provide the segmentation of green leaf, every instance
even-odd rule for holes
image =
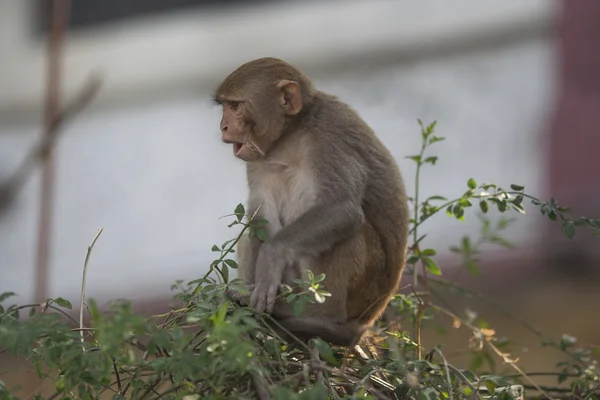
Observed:
[[[513,200],[512,201],[513,204],[518,206],[521,205],[522,202],[524,198],[525,197],[521,194],[520,194]]]
[[[254,219],[252,222],[252,227],[256,228],[263,227],[268,224],[268,220],[261,218],[257,219]]]
[[[525,215],[526,213],[525,209],[524,208],[521,204],[511,204],[511,205],[513,209],[521,214]]]
[[[325,302],[325,297],[318,292],[316,290],[314,293],[314,297],[317,302],[317,303],[321,304]]]
[[[481,353],[479,353],[473,357],[470,363],[469,369],[475,371],[476,371],[483,366],[484,362],[483,355],[482,357]]]
[[[516,185],[517,184],[512,184],[510,185],[511,189],[512,189],[516,191],[520,191],[524,189],[524,186]]]
[[[15,296],[17,295],[13,292],[5,292],[1,294],[0,295],[0,303],[11,297]]]
[[[305,308],[305,302],[307,301],[302,298],[299,299],[293,303],[293,312],[295,316],[300,316],[304,310]]]
[[[453,216],[453,206],[451,205],[449,205],[446,210],[446,214],[449,216]]]
[[[487,201],[482,199],[481,201],[480,199],[480,208],[483,213],[487,213],[489,209],[489,206]]]
[[[291,302],[295,300],[298,295],[299,294],[293,293],[292,293],[288,295],[286,299],[289,302]]]
[[[427,257],[425,257],[421,259],[423,261],[426,268],[432,274],[440,276],[441,275],[441,271],[439,267],[436,262],[432,259]]]
[[[227,266],[228,265],[223,264],[221,268],[221,274],[222,274],[225,281],[228,282],[229,280],[229,270]]]
[[[405,399],[407,395],[410,390],[410,388],[406,382],[403,382],[403,383],[397,386],[395,390],[395,392],[396,398],[401,400]]]
[[[220,252],[220,248],[216,245],[213,245],[211,249],[211,251],[216,252]]]
[[[317,382],[314,386],[302,391],[296,398],[298,400],[326,400],[329,398],[328,394],[328,390],[321,382]],[[290,399],[289,395],[286,397],[282,397],[282,399]]]
[[[507,239],[498,236],[490,238],[490,242],[501,246],[509,249],[513,249],[515,248],[514,244],[507,240]]]
[[[225,259],[224,262],[225,264],[233,269],[237,269],[238,267],[238,265],[234,260],[230,259]]]
[[[437,252],[433,249],[426,249],[421,251],[420,255],[425,256],[433,256],[437,254]]]
[[[457,219],[461,219],[464,215],[464,211],[463,207],[459,204],[456,204],[453,208],[452,212]]]
[[[459,201],[460,206],[466,208],[472,206],[471,202],[465,198],[461,198]]]
[[[507,204],[505,200],[500,200],[497,204],[498,210],[501,212],[505,212],[507,208]]]
[[[469,236],[463,236],[461,240],[461,243],[463,252],[468,253],[472,252],[471,251],[471,241]]]
[[[574,337],[566,334],[562,334],[564,335],[561,338],[561,347],[563,350],[573,345],[577,342],[577,339]]]
[[[243,205],[241,203],[237,205],[234,212],[239,223],[242,220],[245,214],[245,209]]]
[[[477,185],[476,181],[472,178],[470,178],[467,183],[467,185],[470,189],[474,189],[478,186]]]
[[[485,385],[489,393],[492,394],[495,392],[496,386],[497,386],[495,382],[491,380],[486,380],[485,383]]]
[[[419,262],[420,257],[416,255],[412,255],[408,258],[407,263],[408,264],[415,264],[418,260]]]
[[[480,270],[479,266],[474,262],[475,261],[469,260],[466,265],[468,272],[474,276],[479,276],[480,274]]]
[[[267,235],[266,230],[262,229],[257,229],[255,232],[257,237],[260,241],[265,242],[267,239]]]
[[[426,131],[428,135],[434,132],[435,126],[437,125],[437,121],[434,121],[427,126]]]
[[[563,383],[568,377],[569,376],[569,372],[567,369],[563,369],[560,374],[559,374],[557,379],[559,384]]]
[[[433,156],[429,156],[431,157],[427,157],[424,161],[424,163],[429,163],[433,165],[437,162],[438,158],[439,157]]]
[[[563,233],[570,239],[572,239],[575,235],[575,227],[573,222],[571,221],[565,221],[563,224],[562,229]]]
[[[445,137],[441,137],[431,136],[429,139],[429,145],[433,144],[437,142],[445,140]]]
[[[67,300],[61,297],[59,297],[52,300],[54,301],[54,302],[63,308],[72,309],[72,307],[71,303]]]
[[[38,377],[38,378],[42,379],[44,375],[43,372],[42,366],[42,362],[39,360],[37,360],[34,364],[35,366]]]
[[[317,349],[321,357],[333,365],[338,365],[339,363],[337,359],[336,359],[332,350],[329,344],[326,342],[320,339],[315,339],[314,342]]]
[[[419,155],[415,155],[413,156],[407,156],[406,158],[410,159],[414,161],[419,164],[421,161],[421,156]]]

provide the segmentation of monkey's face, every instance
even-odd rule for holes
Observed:
[[[228,143],[233,145],[233,152],[235,156],[247,162],[259,159],[265,155],[265,153],[258,144],[259,143],[254,132],[254,128],[255,124],[251,120],[248,108],[248,103],[240,101],[225,101],[222,103],[223,109],[223,113],[220,125],[220,128],[223,142]]]
[[[294,75],[293,71],[279,60],[264,59],[251,62],[242,66],[228,76],[215,92],[214,102],[224,108],[220,126],[223,141],[233,145],[233,151],[235,156],[245,161],[254,161],[264,158],[284,133],[289,124],[299,113],[304,105],[299,82],[285,78]]]

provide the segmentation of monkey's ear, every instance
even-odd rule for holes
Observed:
[[[277,86],[279,90],[279,97],[280,103],[287,115],[295,115],[299,113],[302,109],[303,101],[300,86],[297,82],[288,80],[281,80]]]

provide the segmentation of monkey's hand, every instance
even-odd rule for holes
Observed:
[[[267,242],[261,246],[257,260],[256,266],[255,285],[250,297],[250,305],[258,312],[266,312],[271,313],[275,304],[275,300],[278,290],[283,278],[285,269],[289,266],[291,261],[289,255],[283,246],[271,242]]]
[[[227,289],[225,293],[227,298],[232,301],[243,307],[246,307],[249,303],[249,299],[250,295],[254,289],[254,285],[249,285],[247,286],[248,292],[249,294],[244,294],[232,289]]]

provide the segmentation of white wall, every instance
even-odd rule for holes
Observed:
[[[218,220],[246,198],[243,165],[231,155],[231,149],[221,143],[218,132],[219,110],[210,105],[208,88],[192,93],[188,90],[173,90],[166,98],[152,97],[141,103],[122,99],[119,107],[104,107],[101,99],[67,126],[57,151],[57,189],[54,244],[52,256],[52,295],[77,299],[86,249],[99,226],[106,229],[94,249],[88,277],[88,296],[104,299],[119,297],[135,298],[168,293],[170,284],[177,279],[193,279],[203,272],[214,256],[209,247],[231,238],[237,231],[226,227],[228,220]],[[424,194],[461,195],[468,177],[507,185],[514,182],[526,185],[531,192],[543,194],[540,164],[543,160],[541,135],[552,92],[552,42],[534,37],[508,46],[432,60],[385,64],[377,69],[356,67],[335,74],[314,72],[315,81],[321,89],[337,94],[357,109],[395,154],[405,174],[407,186],[412,193],[414,167],[403,157],[418,152],[420,136],[416,119],[438,120],[438,134],[448,138],[434,149],[441,159],[436,167],[424,169]],[[0,291],[11,290],[21,294],[21,301],[32,298],[39,182],[33,179],[11,215],[0,224]],[[0,172],[14,167],[40,130],[36,123],[0,123]],[[465,233],[478,234],[478,222],[472,213],[464,224],[442,215],[426,224],[429,244],[442,250]],[[514,230],[516,239],[529,236],[539,219],[535,214],[522,218]],[[26,90],[12,94],[33,110],[35,106]],[[106,89],[118,98],[119,89]],[[442,21],[448,20],[440,13],[434,13]],[[150,66],[142,74],[153,74]],[[229,70],[219,69],[221,77]],[[475,6],[479,2],[463,2]]]

